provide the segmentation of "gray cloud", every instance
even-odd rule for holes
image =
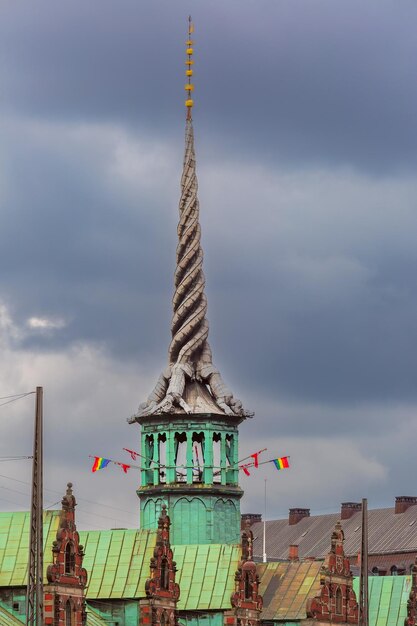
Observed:
[[[182,65],[185,18],[191,9],[196,22],[196,100],[195,123],[211,341],[216,361],[230,386],[258,416],[242,427],[242,451],[268,438],[272,455],[290,453],[296,464],[271,512],[299,504],[318,509],[337,506],[339,500],[361,497],[357,492],[358,475],[375,504],[388,504],[399,491],[414,492],[410,469],[388,458],[392,441],[411,459],[411,432],[415,430],[417,309],[415,234],[417,230],[414,60],[417,51],[413,27],[416,8],[413,3],[357,2],[212,2],[209,6],[183,2],[102,2],[57,4],[44,0],[36,8],[10,4],[3,8],[0,35],[2,97],[0,101],[0,264],[2,271],[0,298],[11,321],[2,327],[4,395],[43,383],[50,399],[48,404],[47,465],[51,489],[59,490],[71,477],[86,500],[97,490],[103,502],[112,504],[105,486],[121,485],[119,475],[108,473],[94,482],[88,471],[88,453],[117,454],[134,432],[123,421],[149,392],[167,357],[176,237],[177,205],[183,145]],[[319,467],[307,487],[302,480],[308,466],[320,455],[331,463],[353,456],[357,469],[327,476],[323,493]],[[18,408],[7,430],[7,449],[17,453],[30,447],[30,431],[23,441],[20,431],[28,414]],[[116,499],[122,510],[136,509],[133,477]],[[246,510],[259,507],[257,483],[246,480]],[[64,452],[59,448],[62,424],[72,424]],[[31,318],[62,322],[48,328],[28,323]],[[85,525],[93,524],[94,507],[85,506]],[[3,491],[0,506],[14,498]]]

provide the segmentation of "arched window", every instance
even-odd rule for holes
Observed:
[[[65,607],[65,626],[73,626],[73,613],[71,604],[70,600],[67,600]]]
[[[163,557],[161,561],[161,589],[166,590],[170,589],[169,588],[169,569],[168,562],[167,558]]]
[[[161,613],[160,624],[162,626],[168,626],[169,621],[167,615],[166,611],[165,610]]]
[[[341,615],[342,613],[343,601],[342,592],[339,586],[336,591],[336,614]]]
[[[75,572],[75,555],[73,543],[69,541],[66,545],[65,550],[65,574],[70,575],[74,574]]]
[[[244,577],[244,589],[245,599],[250,600],[248,599],[252,599],[253,592],[253,588],[250,575],[250,572],[245,572]]]
[[[376,565],[372,570],[372,574],[375,576],[379,576],[379,569]]]
[[[394,565],[393,565],[390,570],[391,575],[393,576],[397,576],[398,574],[398,570],[396,566]]]

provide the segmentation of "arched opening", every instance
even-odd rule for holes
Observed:
[[[67,600],[65,607],[65,626],[73,626],[73,613],[72,606],[70,600]]]
[[[236,480],[236,476],[238,468],[235,464],[236,460],[235,455],[235,439],[233,434],[227,434],[225,441],[226,465],[226,484],[234,484]]]
[[[203,479],[203,475],[205,454],[205,448],[204,433],[200,432],[201,433],[194,432],[192,436],[193,454],[194,463],[193,478],[193,482],[197,482],[201,483]]]
[[[169,622],[169,620],[166,610],[162,611],[160,619],[160,625],[163,626],[168,626]]]
[[[184,432],[176,432],[174,438],[174,462],[176,470],[176,482],[186,482],[187,478],[186,470],[187,458],[186,460],[187,446],[187,434]]]
[[[69,541],[66,545],[65,550],[65,575],[71,575],[75,574],[75,555],[73,542]]]
[[[251,578],[250,572],[245,572],[244,577],[244,591],[245,599],[248,600],[252,599],[253,592],[253,588]]]
[[[161,561],[161,589],[164,590],[168,590],[169,588],[169,568],[168,561],[166,557],[163,557]]]
[[[154,458],[154,435],[146,435],[145,440],[145,458],[144,463],[146,471],[146,484],[153,484],[153,472],[151,468],[152,463]]]
[[[166,483],[167,476],[166,475],[166,443],[167,439],[165,433],[163,433],[158,435],[158,445],[159,451],[158,449],[159,465],[159,483]]]
[[[221,483],[221,433],[213,433],[213,483]]]
[[[376,565],[372,570],[372,574],[375,576],[379,576],[379,569]]]
[[[336,614],[340,615],[342,614],[343,602],[342,592],[339,586],[336,591]]]
[[[390,572],[392,576],[397,576],[398,574],[398,568],[394,565],[390,568]]]

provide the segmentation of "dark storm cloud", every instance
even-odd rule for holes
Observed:
[[[361,2],[245,2],[198,4],[187,2],[157,2],[149,4],[127,0],[120,4],[107,0],[99,4],[42,2],[35,7],[9,4],[3,11],[0,34],[3,75],[3,101],[11,110],[60,119],[105,119],[171,134],[181,110],[181,96],[184,17],[191,10],[197,24],[197,112],[202,136],[213,135],[213,149],[231,153],[239,151],[242,159],[257,159],[261,155],[278,163],[321,162],[331,165],[347,163],[375,172],[413,168],[416,164],[416,129],[413,116],[417,105],[417,85],[414,79],[417,44],[413,31],[417,10],[415,3]]]
[[[78,479],[86,497],[98,483],[85,478],[88,454],[112,454],[139,433],[123,423],[149,391],[166,362],[175,253],[178,192],[183,146],[183,66],[186,17],[191,11],[196,23],[196,93],[195,128],[211,341],[215,361],[230,387],[258,417],[242,426],[242,449],[268,437],[272,454],[291,454],[300,463],[283,488],[279,507],[301,504],[290,499],[302,488],[315,500],[301,503],[314,509],[357,496],[358,481],[374,495],[376,505],[388,503],[396,490],[414,492],[410,467],[387,466],[391,443],[411,457],[416,405],[417,331],[416,245],[417,220],[416,141],[415,21],[417,8],[414,3],[308,1],[266,2],[139,2],[131,0],[56,3],[40,0],[35,7],[17,3],[4,5],[0,22],[0,268],[1,377],[5,394],[41,382],[49,392],[48,418],[71,425],[64,454],[59,448],[59,430],[48,429],[47,462],[60,472],[49,472],[52,488],[62,488],[54,480]],[[314,455],[341,466],[320,491],[322,469],[309,470]],[[257,505],[257,486],[247,482],[247,510]],[[134,486],[117,494],[125,510]],[[19,445],[19,434],[11,423],[9,444]],[[357,469],[344,471],[351,457]]]
[[[169,328],[169,302],[162,298],[171,282],[175,240],[168,233],[175,228],[175,211],[165,211],[164,220],[169,225],[167,229],[160,229],[160,199],[155,201],[153,193],[144,187],[133,199],[109,177],[108,168],[114,158],[112,141],[100,140],[100,131],[86,132],[85,138],[70,145],[65,141],[72,132],[65,128],[42,126],[35,131],[27,123],[23,132],[12,122],[12,130],[4,130],[3,137],[8,148],[2,175],[5,181],[1,214],[0,247],[0,263],[3,268],[2,291],[11,302],[17,321],[21,323],[32,315],[55,315],[68,321],[67,327],[56,336],[28,336],[25,343],[46,348],[78,339],[110,342],[116,353],[148,352],[152,338],[153,319],[160,316],[159,327]],[[138,328],[148,328],[142,335]],[[90,146],[95,139],[99,145]]]

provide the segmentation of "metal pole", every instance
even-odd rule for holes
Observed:
[[[32,474],[32,483],[30,527],[28,575],[26,619],[27,626],[43,626],[43,506],[43,387],[36,387],[36,402]]]
[[[267,503],[267,479],[264,479],[264,511],[263,532],[263,562],[265,563],[267,562],[266,547],[266,525]]]
[[[362,499],[362,518],[361,555],[360,578],[359,617],[358,615],[359,626],[368,626],[369,622],[368,591],[368,526],[367,503],[367,499]]]

